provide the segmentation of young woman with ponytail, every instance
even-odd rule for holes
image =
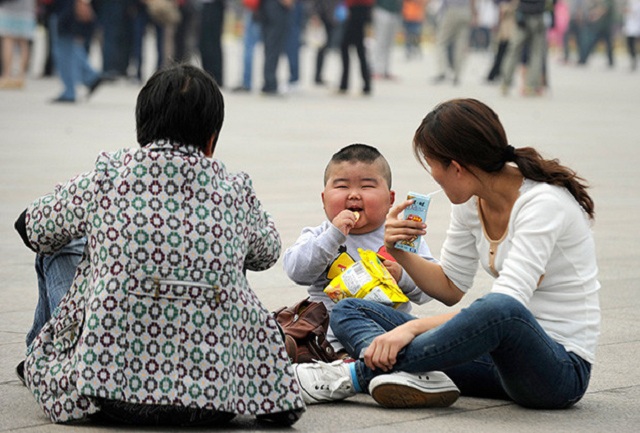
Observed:
[[[440,104],[423,119],[414,136],[414,153],[453,203],[450,224],[438,264],[429,262],[414,254],[393,248],[397,241],[425,235],[426,224],[398,217],[412,201],[407,201],[391,209],[386,222],[385,247],[424,292],[448,305],[456,305],[472,286],[478,263],[495,278],[487,293],[458,312],[444,316],[417,318],[359,299],[343,299],[332,311],[331,327],[356,362],[297,368],[305,399],[320,401],[344,398],[358,391],[369,391],[377,402],[388,407],[446,406],[454,402],[458,394],[511,400],[524,407],[551,409],[568,408],[581,399],[588,387],[600,326],[596,253],[590,228],[595,208],[583,179],[556,160],[544,159],[533,147],[511,147],[496,112],[475,99],[457,99]],[[331,395],[320,396],[309,389],[326,385]]]

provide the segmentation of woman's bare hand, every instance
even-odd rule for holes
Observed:
[[[419,236],[426,234],[426,224],[423,222],[401,219],[399,216],[407,207],[413,203],[413,200],[407,200],[402,203],[392,208],[389,212],[386,219],[385,226],[384,243],[386,248],[389,253],[393,253],[395,249],[395,242],[403,240],[412,240]]]
[[[364,362],[370,369],[374,370],[378,368],[386,372],[393,368],[397,360],[397,355],[399,351],[407,345],[415,338],[415,334],[403,325],[375,338],[369,347],[365,350],[364,357]]]

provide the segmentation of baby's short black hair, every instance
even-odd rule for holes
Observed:
[[[208,73],[197,67],[185,64],[179,64],[156,72],[147,82],[138,95],[136,109],[136,120],[137,140],[141,147],[158,140],[164,139],[183,144],[195,146],[200,149],[205,149],[211,137],[215,132],[217,140],[224,118],[224,100],[218,85]]]
[[[379,160],[381,161],[382,175],[391,190],[392,179],[391,170],[387,161],[377,148],[369,145],[358,143],[351,144],[343,148],[334,154],[325,169],[324,176],[324,185],[328,182],[329,169],[332,165],[342,162],[361,162],[371,164]]]

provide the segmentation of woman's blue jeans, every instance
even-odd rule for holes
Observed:
[[[26,338],[27,348],[33,342],[46,322],[50,319],[54,311],[69,289],[73,281],[78,264],[82,256],[86,243],[86,237],[73,240],[59,250],[50,255],[37,254],[35,261],[35,267],[37,275],[39,296],[32,327]]]
[[[403,371],[416,373],[436,370],[445,372],[456,384],[464,395],[492,398],[510,399],[525,407],[553,409],[569,407],[579,401],[586,391],[590,377],[591,364],[569,351],[549,337],[526,307],[512,297],[501,294],[488,294],[460,311],[456,316],[444,324],[418,336],[399,353],[393,371]],[[334,308],[331,315],[331,327],[350,355],[357,359],[355,366],[360,387],[366,390],[371,379],[385,371],[368,369],[361,356],[375,337],[416,318],[377,303],[352,298],[340,301]]]

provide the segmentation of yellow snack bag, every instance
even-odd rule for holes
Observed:
[[[407,297],[401,290],[389,272],[384,266],[375,252],[370,250],[357,249],[363,260],[354,263],[333,279],[323,291],[335,302],[345,298],[352,297],[369,300],[394,307],[409,301]]]

